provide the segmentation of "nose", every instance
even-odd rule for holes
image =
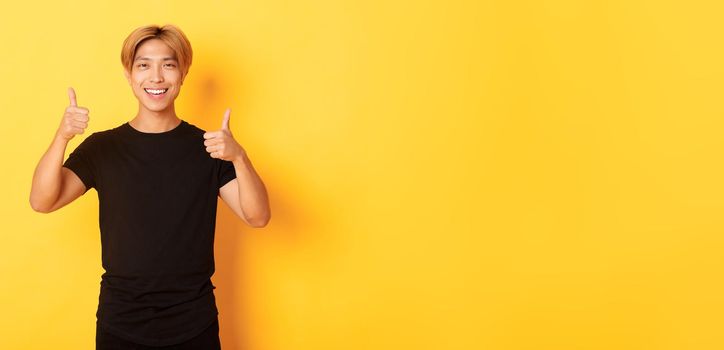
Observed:
[[[154,69],[153,68],[150,79],[153,82],[163,82],[164,80],[163,78],[162,67],[158,67]]]

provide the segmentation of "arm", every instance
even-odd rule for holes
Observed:
[[[243,220],[250,226],[258,228],[266,226],[270,218],[269,200],[265,186],[253,167],[244,149],[234,138],[229,127],[230,109],[226,109],[221,130],[204,133],[204,144],[211,157],[232,162],[236,173],[236,179],[230,181],[219,189],[219,194],[226,204]]]
[[[67,168],[62,167],[65,150],[69,141],[77,134],[83,133],[89,119],[88,114],[88,109],[77,106],[75,93],[73,89],[69,88],[68,93],[70,100],[70,106],[66,108],[61,124],[49,148],[42,157],[36,167],[33,177],[29,200],[32,208],[37,212],[48,213],[60,208],[82,195],[86,190],[85,186],[77,175]]]
[[[220,196],[229,207],[243,220],[250,226],[257,228],[265,227],[270,219],[270,213],[268,195],[265,187],[261,179],[252,166],[251,162],[244,151],[240,156],[232,161],[237,175],[236,179],[230,181],[220,189]]]
[[[65,150],[68,141],[56,135],[51,145],[39,162],[34,172],[30,196],[30,204],[34,211],[45,213],[49,213],[62,207],[79,197],[86,191],[85,186],[75,173],[66,168],[62,167],[62,163]]]

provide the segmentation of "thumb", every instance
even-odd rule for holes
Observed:
[[[68,90],[68,94],[70,101],[70,105],[75,107],[77,106],[76,95],[74,89],[71,87],[69,87]]]
[[[229,130],[229,125],[230,113],[231,109],[229,108],[227,108],[225,112],[224,117],[222,123],[222,129],[227,130]]]

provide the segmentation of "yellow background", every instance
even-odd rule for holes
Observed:
[[[123,77],[119,57],[122,40],[135,28],[148,23],[179,25],[189,37],[196,55],[177,105],[180,117],[208,131],[220,128],[224,109],[231,106],[231,129],[269,188],[272,222],[263,229],[248,228],[220,201],[216,241],[216,292],[223,349],[724,349],[724,254],[724,173],[723,158],[724,5],[716,1],[459,1],[156,1],[13,2],[0,11],[0,56],[3,182],[0,254],[0,349],[93,349],[101,267],[96,190],[56,212],[44,215],[31,210],[28,199],[33,169],[50,142],[68,102],[66,87],[75,87],[79,105],[90,109],[91,121],[85,134],[71,140],[66,155],[90,133],[118,126],[134,117],[138,105]]]

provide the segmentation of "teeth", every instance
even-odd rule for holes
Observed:
[[[164,93],[168,90],[166,89],[155,90],[153,89],[143,89],[147,92],[152,94],[157,95]]]

